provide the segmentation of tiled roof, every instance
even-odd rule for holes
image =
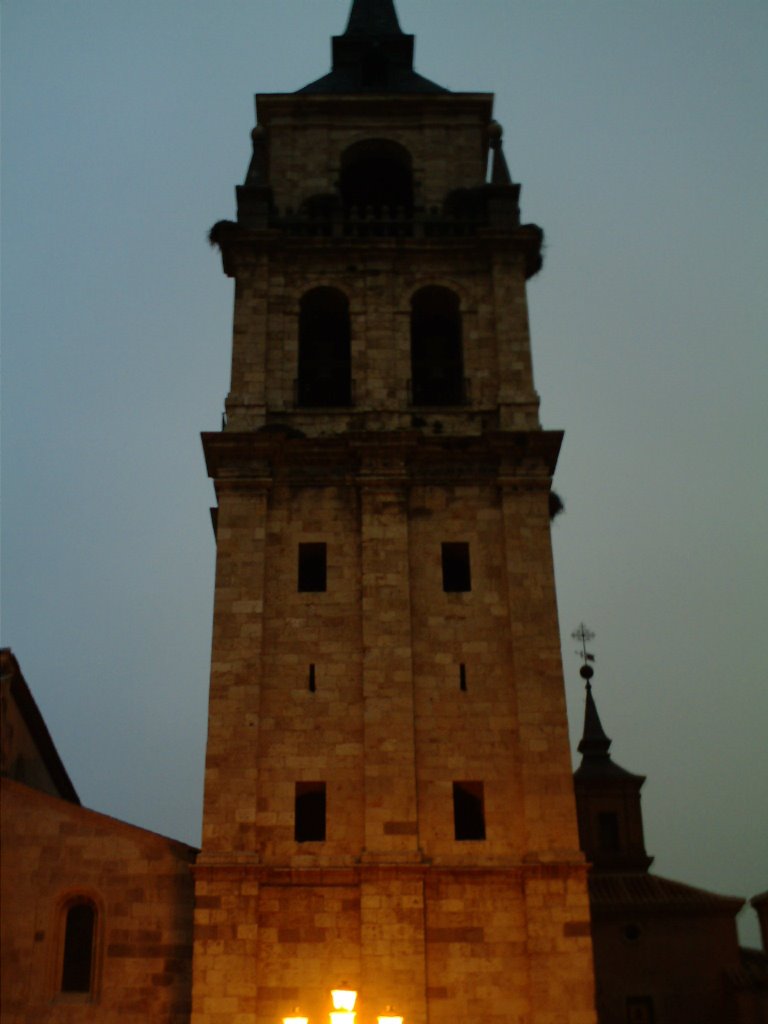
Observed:
[[[1,648],[0,653],[0,674],[8,691],[25,723],[39,756],[52,782],[61,798],[75,804],[80,804],[80,800],[55,746],[42,715],[23,676],[18,662],[10,648]]]
[[[768,955],[760,950],[741,947],[740,952],[741,963],[739,968],[730,970],[728,974],[728,979],[732,986],[738,989],[758,990],[768,990]]]
[[[647,873],[626,874],[600,873],[591,873],[589,879],[589,889],[592,906],[597,910],[624,909],[633,908],[730,912],[734,914],[743,906],[744,900],[738,897],[724,896]]]

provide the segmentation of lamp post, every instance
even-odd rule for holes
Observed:
[[[331,990],[331,996],[333,1008],[329,1014],[330,1024],[355,1024],[356,1013],[354,1009],[357,996],[356,991],[344,988]],[[376,1017],[377,1024],[403,1024],[403,1017],[394,1013],[392,1006],[387,1006],[386,1011]],[[309,1024],[309,1019],[301,1014],[297,1006],[292,1014],[282,1018],[282,1024]]]

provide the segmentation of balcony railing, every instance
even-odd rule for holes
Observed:
[[[294,210],[290,208],[272,215],[271,226],[282,230],[291,236],[326,238],[401,238],[424,237],[458,237],[474,235],[478,229],[487,224],[487,217],[474,212],[463,215],[448,215],[438,207],[413,211],[400,207],[389,206],[327,210]]]
[[[302,408],[313,409],[336,408],[347,408],[354,405],[354,382],[344,375],[330,373],[322,376],[310,376],[294,379],[293,385],[294,393],[294,406]]]
[[[437,407],[463,406],[471,403],[470,379],[458,377],[450,380],[408,380],[408,391],[412,406]]]
[[[355,382],[330,376],[321,378],[293,379],[293,399],[295,407],[316,410],[332,408],[351,408],[357,404]],[[406,381],[408,399],[411,406],[430,408],[441,408],[471,405],[472,400],[471,391],[471,382],[469,378],[458,378],[451,381],[416,381],[410,380]]]

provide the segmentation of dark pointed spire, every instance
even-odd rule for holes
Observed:
[[[344,35],[371,36],[394,35],[402,34],[393,0],[354,0]]]
[[[595,636],[582,624],[571,636],[581,642],[582,649],[579,655],[584,660],[579,674],[585,682],[586,694],[583,733],[577,749],[582,756],[581,763],[575,774],[576,777],[621,777],[642,784],[644,777],[635,775],[622,768],[613,761],[610,754],[611,740],[604,731],[593,695],[591,681],[594,675],[592,664],[596,657],[587,651],[587,645]]]
[[[332,37],[333,66],[331,73],[297,91],[301,93],[322,94],[343,94],[440,93],[448,91],[416,73],[413,68],[414,36],[402,33],[393,0],[353,0],[346,29],[343,35]]]
[[[595,634],[582,623],[570,636],[580,642],[582,649],[578,653],[583,662],[579,675],[584,679],[586,688],[586,701],[583,735],[577,749],[583,756],[582,765],[587,758],[597,758],[608,760],[611,741],[604,732],[592,694],[591,680],[595,674],[592,665],[596,658],[586,649],[594,638]],[[499,147],[501,135],[499,131],[498,142]]]
[[[578,751],[586,758],[610,758],[609,752],[612,741],[606,735],[602,725],[592,693],[591,684],[588,677],[586,684],[586,701],[583,733],[582,738],[578,746]],[[583,675],[585,669],[592,673],[591,666],[584,666],[581,671]]]

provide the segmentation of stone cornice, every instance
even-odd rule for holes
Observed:
[[[514,863],[507,865],[481,866],[418,864],[357,864],[348,866],[288,867],[219,862],[207,863],[199,860],[192,870],[198,881],[225,880],[246,880],[272,886],[326,886],[343,887],[356,886],[364,882],[385,882],[414,880],[435,881],[448,878],[458,881],[507,881],[517,884],[525,880],[582,878],[587,874],[587,864],[577,860],[543,864]]]
[[[469,115],[484,122],[490,120],[494,97],[492,93],[450,93],[319,94],[305,93],[263,93],[255,95],[259,124],[267,128],[274,120],[279,120],[283,128],[286,119],[296,118],[304,129],[308,120],[328,118],[336,125],[346,117],[363,119],[366,123],[379,118],[391,122],[400,116],[405,115],[411,120],[417,114],[428,121],[450,120],[454,125],[457,118]]]
[[[476,437],[426,436],[416,431],[369,433],[348,433],[327,437],[293,437],[281,432],[223,432],[202,434],[208,473],[218,486],[257,489],[277,483],[298,486],[346,486],[387,483],[402,485],[461,484],[490,483],[512,488],[546,485],[553,474],[563,434],[559,431],[524,431],[487,433]]]

